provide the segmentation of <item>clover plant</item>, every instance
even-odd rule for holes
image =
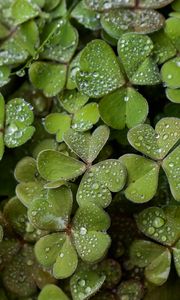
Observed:
[[[179,300],[180,296],[180,121],[180,0],[0,0],[0,300]]]

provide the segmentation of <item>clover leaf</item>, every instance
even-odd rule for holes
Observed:
[[[41,229],[45,229],[51,231],[60,231],[65,229],[69,221],[69,215],[71,211],[72,207],[72,194],[69,188],[65,186],[61,186],[60,188],[56,189],[48,190],[47,194],[47,198],[35,198],[30,204],[28,210],[28,216],[31,223],[36,227]]]
[[[3,231],[3,228],[0,224],[0,242],[1,242],[3,238],[3,233],[4,235]]]
[[[78,269],[72,277],[70,281],[70,284],[71,292],[73,300],[83,300],[87,299],[97,292],[101,287],[103,284],[105,280],[105,276],[104,275],[100,275],[92,269],[92,267],[85,265],[80,265]]]
[[[12,148],[17,147],[23,144],[32,137],[33,133],[34,135],[35,128],[31,125],[34,119],[31,105],[24,100],[25,99],[17,98],[11,100],[5,105],[4,99],[2,95],[0,95],[0,106],[1,110],[0,117],[0,159],[2,158],[4,151],[4,143],[7,147]]]
[[[151,56],[153,49],[153,44],[151,40],[148,36],[133,34],[135,33],[127,33],[120,38],[118,42],[118,53],[123,64],[126,72],[129,78],[131,83],[141,85],[152,85],[156,84],[160,82],[160,78],[158,69],[154,61]],[[138,43],[138,48],[135,47]]]
[[[39,61],[35,62],[30,66],[29,71],[29,76],[30,80],[36,88],[41,89],[45,95],[45,96],[49,97],[57,95],[64,87],[66,80],[66,65],[62,64],[58,64]]]
[[[103,96],[122,86],[124,82],[123,76],[120,70],[117,59],[110,46],[105,42],[101,40],[94,40],[85,47],[81,53],[80,58],[80,71],[77,71],[76,76],[76,82],[79,90],[86,95],[90,97],[98,98]]]
[[[165,158],[163,162],[162,167],[164,170],[168,179],[172,195],[173,195],[176,200],[180,201],[179,184],[179,164],[180,146],[179,146]]]
[[[138,227],[145,235],[158,242],[164,245],[171,246],[180,238],[180,227],[179,214],[180,208],[177,206],[168,206],[164,208],[164,209],[156,207],[150,207],[144,210],[138,215],[136,220],[137,222]]]
[[[136,240],[138,241],[134,241],[131,247],[131,254],[130,254],[132,262],[137,266],[145,268],[145,275],[148,281],[149,281],[156,285],[161,285],[165,283],[168,277],[170,272],[171,260],[171,254],[169,250],[169,249],[154,243],[150,241],[140,240]]]
[[[66,63],[70,61],[77,47],[78,41],[78,33],[76,29],[65,19],[59,19],[45,25],[41,38],[42,42],[46,40],[49,35],[50,35],[50,37],[47,44],[46,42],[43,50],[40,54],[41,59],[48,59],[53,61],[57,61],[61,63]],[[54,32],[51,34],[52,30]]]
[[[64,180],[72,179],[79,176],[86,170],[85,164],[71,157],[64,155],[64,154],[54,150],[45,150],[39,153],[37,160],[37,167],[39,172],[42,177],[43,178],[49,181],[56,181],[60,179],[66,179]]]
[[[9,82],[10,68],[7,66],[0,66],[0,87],[4,86],[5,85]]]
[[[159,171],[159,166],[154,162],[153,161],[141,156],[133,154],[126,154],[120,157],[120,161],[124,164],[128,171],[128,179],[127,186],[125,189],[125,196],[130,200],[134,202],[141,203],[147,202],[148,201],[153,198],[157,190]]]
[[[77,4],[71,13],[71,16],[76,19],[79,23],[83,25],[87,28],[93,30],[97,30],[101,28],[101,27],[99,19],[99,15],[98,13],[93,11],[86,6],[84,0],[82,0]]]
[[[105,212],[93,204],[89,204],[78,209],[73,220],[72,224],[66,224],[66,227],[63,232],[52,233],[41,238],[37,242],[35,246],[35,253],[38,260],[43,266],[52,267],[55,278],[66,278],[72,275],[76,269],[78,261],[77,252],[83,261],[92,262],[96,262],[104,256],[110,244],[110,238],[104,231],[108,229],[109,225],[109,217]],[[49,229],[48,221],[40,224],[45,229]],[[91,211],[91,217],[87,219],[87,211]],[[63,227],[58,228],[54,226],[54,230],[63,229]],[[44,219],[47,218],[48,212],[45,215]]]
[[[129,130],[128,135],[128,139],[131,145],[137,150],[141,152],[155,160],[160,160],[164,158],[175,144],[179,141],[179,120],[175,118],[163,118],[156,124],[155,131],[150,125],[146,124],[139,125]]]
[[[137,300],[142,299],[142,298],[144,295],[144,291],[143,286],[141,282],[133,279],[128,279],[130,280],[123,281],[119,286],[117,291],[117,295],[121,298],[123,299],[123,296],[126,300],[127,296],[130,300]]]
[[[180,59],[177,57],[171,60],[170,60],[163,65],[161,71],[162,80],[167,87],[166,92],[166,94],[169,100],[173,101],[171,102],[179,103],[180,87],[180,85],[178,79],[180,72],[179,73]]]
[[[124,186],[126,178],[126,170],[120,161],[114,159],[110,159],[98,163],[94,165],[88,170],[83,177],[79,186],[77,194],[77,201],[79,205],[83,205],[83,203],[90,202],[94,203],[99,206],[103,207],[107,207],[110,203],[112,198],[111,192],[117,192],[121,190]]]
[[[12,5],[11,9],[11,13],[16,25],[20,24],[26,21],[39,15],[40,11],[39,7],[34,3],[27,0],[15,0]]]
[[[146,119],[148,112],[148,104],[145,98],[139,93],[134,89],[130,87],[126,88],[124,87],[102,98],[99,105],[99,109],[101,117],[105,123],[115,129],[123,129],[126,124],[128,128],[134,127],[138,124],[143,123]]]
[[[65,142],[71,150],[77,154],[82,160],[89,164],[93,162],[100,152],[107,141],[109,136],[109,128],[103,125],[98,127],[97,127],[91,135],[90,132],[82,133],[74,131],[76,130],[71,129],[66,132],[63,137]]]
[[[88,203],[90,204],[85,204],[80,207],[77,211],[73,220],[73,229],[74,233],[73,233],[75,245],[78,253],[82,260],[86,262],[92,263],[97,261],[104,257],[110,245],[111,240],[109,236],[104,232],[109,228],[110,224],[109,216],[102,209],[98,207],[93,203]],[[87,212],[90,215],[87,218]]]
[[[180,52],[180,47],[179,36],[180,32],[179,25],[180,24],[179,19],[178,17],[171,17],[167,19],[165,25],[165,29],[164,27],[165,32],[172,41],[174,45],[178,52],[179,50]]]
[[[47,300],[52,298],[54,300],[67,300],[69,299],[61,289],[62,288],[56,287],[58,286],[51,284],[49,284],[45,286],[41,291],[38,297],[38,300]]]

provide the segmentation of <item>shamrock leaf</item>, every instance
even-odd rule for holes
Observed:
[[[40,57],[43,59],[48,59],[53,61],[57,61],[61,63],[66,63],[70,61],[77,47],[78,41],[78,33],[76,29],[65,19],[59,19],[61,20],[56,20],[46,24],[43,30],[43,33],[41,38],[43,43],[48,37],[50,34],[50,38],[48,39],[48,43],[45,43],[44,50],[40,53]]]
[[[0,248],[0,259],[1,257],[0,264],[0,270],[4,269],[4,268],[18,252],[20,248],[20,244],[19,241],[12,239],[10,240],[6,238],[1,241]]]
[[[120,191],[123,187],[125,183],[126,177],[126,172],[125,168],[120,161],[114,159],[110,159],[98,163],[91,167],[85,174],[82,179],[78,189],[77,196],[77,201],[80,206],[85,203],[92,202],[101,207],[106,207],[110,204],[111,200],[111,192],[116,192]]]
[[[64,140],[65,142],[71,150],[77,154],[82,160],[89,164],[93,162],[105,144],[108,139],[109,135],[109,131],[108,127],[102,125],[102,126],[97,127],[95,131],[94,131],[91,136],[90,132],[82,133],[74,131],[76,130],[71,129],[67,131],[64,135]]]
[[[130,87],[126,88],[124,87],[102,98],[99,105],[99,109],[101,117],[105,123],[115,129],[123,129],[126,125],[130,128],[135,126],[145,121],[148,113],[148,104],[144,97],[134,89]]]
[[[156,192],[158,185],[158,183],[159,167],[157,163],[145,158],[138,155],[132,154],[126,154],[121,157],[120,156],[120,161],[124,164],[128,172],[128,179],[127,186],[125,190],[125,196],[130,200],[137,203],[143,203],[148,201],[153,198]]]
[[[150,36],[154,46],[153,52],[154,52],[158,59],[158,63],[161,64],[168,60],[176,55],[176,49],[173,44],[169,38],[165,33],[164,30],[161,30],[154,33]]]
[[[66,90],[62,92],[59,96],[59,101],[62,106],[68,113],[73,114],[77,112],[80,109],[88,102],[89,99],[90,98],[85,95],[79,92],[75,89],[71,89],[73,90]]]
[[[124,9],[108,10],[101,14],[101,24],[104,30],[111,36],[116,39],[119,39],[123,33],[128,32],[134,32],[146,34],[159,30],[163,25],[164,23],[164,17],[159,13],[158,12],[151,9],[128,9],[126,8]]]
[[[180,64],[180,60],[179,57],[173,58],[175,59],[170,60],[163,65],[161,71],[162,80],[167,87],[166,92],[166,94],[169,100],[173,101],[171,102],[179,103],[180,88],[180,84],[178,79],[180,75],[179,69]]]
[[[127,297],[131,300],[136,300],[143,299],[144,294],[144,290],[143,286],[141,282],[133,279],[129,279],[131,280],[122,281],[117,290],[117,294],[121,300],[124,296],[125,300]]]
[[[81,264],[78,269],[72,277],[70,281],[70,284],[71,292],[73,300],[83,300],[88,299],[100,289],[103,284],[105,280],[105,276],[104,275],[100,275],[96,272],[89,266],[85,265],[84,266]]]
[[[64,180],[72,179],[81,175],[86,169],[85,164],[71,157],[64,155],[64,154],[54,150],[45,150],[39,153],[37,160],[37,167],[39,172],[42,177],[43,178],[49,181],[56,181],[60,179],[66,179]]]
[[[15,0],[12,5],[11,8],[11,14],[14,20],[15,20],[15,24],[18,25],[24,22],[25,22],[30,19],[33,18],[37,17],[39,15],[40,11],[39,7],[34,3],[27,0]]]
[[[119,0],[115,1],[107,0],[108,1],[104,0],[97,1],[95,0],[85,0],[85,4],[93,10],[98,11],[102,11],[111,9],[115,9],[121,7],[127,7],[127,4],[129,7],[133,7],[135,4],[135,0],[128,0],[128,4],[126,0]]]
[[[11,69],[7,66],[0,66],[0,87],[1,87],[5,85],[9,82],[10,70]]]
[[[159,83],[160,81],[159,71],[154,61],[151,57],[153,49],[153,44],[151,40],[148,36],[133,34],[135,33],[127,33],[120,38],[118,42],[118,53],[120,57],[126,72],[129,78],[131,83],[141,85],[153,85]],[[138,48],[136,47],[138,43]]]
[[[71,118],[69,115],[62,113],[51,113],[53,114],[49,114],[45,119],[44,125],[47,132],[51,134],[56,134],[56,140],[57,142],[61,142],[62,141],[63,133],[67,131],[70,127],[71,123]]]
[[[31,273],[32,271],[32,263],[33,265],[34,261],[33,259],[32,261],[33,251],[32,247],[26,245],[22,250],[22,252],[18,253],[13,259],[6,267],[4,272],[3,273],[3,282],[6,288],[11,291],[16,293],[17,295],[22,297],[29,296],[30,296],[36,292],[36,285],[34,281]]]
[[[179,165],[180,149],[180,145],[163,160],[162,166],[165,172],[169,182],[172,195],[173,195],[176,200],[180,201],[180,196],[179,177]]]
[[[174,262],[178,276],[180,277],[180,240],[174,245],[173,250]]]
[[[175,144],[179,141],[179,120],[176,118],[163,118],[156,124],[155,131],[151,126],[147,124],[139,125],[129,130],[128,134],[128,138],[129,142],[135,149],[156,160],[160,160],[164,158]]]
[[[4,141],[6,146],[10,148],[13,148],[21,145],[31,138],[35,130],[35,128],[31,125],[33,121],[34,118],[31,105],[20,98],[16,98],[11,100],[6,104],[6,115],[5,126]]]
[[[37,171],[36,162],[34,158],[30,157],[26,156],[28,157],[25,157],[18,162],[15,168],[14,173],[15,179],[19,182],[24,182],[35,181],[37,177]]]
[[[165,25],[165,29],[164,27],[165,32],[172,41],[174,45],[178,52],[179,50],[180,52],[180,45],[179,36],[180,32],[179,25],[179,18],[173,17],[171,17],[167,19]]]
[[[164,208],[164,209],[156,207],[150,207],[144,210],[138,215],[136,220],[137,222],[138,228],[147,236],[156,241],[157,241],[162,244],[169,246],[173,245],[180,237],[180,223],[179,218],[180,208],[177,206],[168,206]]]
[[[110,245],[110,237],[104,232],[109,228],[110,224],[109,216],[103,210],[92,203],[89,203],[84,205],[78,209],[75,216],[73,220],[73,233],[75,245],[78,253],[82,260],[90,263],[95,262],[102,258],[106,254],[107,250]]]
[[[108,258],[98,264],[97,268],[98,272],[99,272],[105,275],[106,277],[105,284],[106,288],[111,289],[115,288],[120,281],[122,276],[122,274],[121,265],[116,261],[112,259],[108,259]]]
[[[165,6],[174,1],[172,0],[140,0],[139,3],[139,7],[153,8],[157,9]]]
[[[61,186],[60,188],[56,189],[48,190],[47,194],[47,198],[35,198],[30,204],[28,210],[28,217],[30,221],[34,226],[38,228],[43,229],[50,231],[60,231],[65,229],[69,221],[69,216],[71,212],[72,206],[72,194],[70,189],[65,186]]]
[[[67,300],[69,299],[61,289],[57,286],[52,284],[49,284],[45,286],[41,291],[38,297],[38,300],[46,300],[50,299],[57,300]]]
[[[79,23],[83,25],[87,28],[93,30],[97,30],[101,28],[101,25],[99,19],[99,15],[98,13],[93,11],[86,6],[84,0],[82,0],[77,4],[71,13],[71,16],[76,19]]]
[[[27,207],[29,207],[29,206],[34,199],[39,198],[37,199],[46,197],[47,191],[44,187],[43,183],[36,181],[30,181],[28,182],[23,182],[19,183],[16,187],[16,194],[19,200]]]
[[[169,250],[169,249],[149,241],[138,240],[133,242],[131,246],[131,252],[130,254],[132,262],[139,267],[144,268],[145,266],[145,275],[147,279],[147,280],[156,285],[161,285],[165,283],[168,277],[170,272],[171,260],[171,254]]]
[[[56,64],[47,62],[37,61],[39,62],[35,62],[30,66],[29,71],[29,76],[30,80],[35,87],[42,90],[46,97],[51,97],[57,95],[64,87],[66,80],[66,65],[60,64]]]
[[[111,48],[107,43],[101,40],[94,40],[85,47],[81,53],[79,63],[80,67],[80,71],[76,72],[76,82],[79,90],[86,95],[90,97],[98,98],[103,96],[122,86],[124,84],[124,80],[116,57]]]

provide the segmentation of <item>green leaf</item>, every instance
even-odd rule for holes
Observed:
[[[73,300],[83,300],[88,299],[100,289],[103,284],[105,280],[105,276],[104,275],[100,275],[91,268],[86,265],[82,266],[80,266],[76,272],[71,278],[70,280],[70,284],[71,292]]]
[[[36,54],[36,49],[39,43],[39,35],[38,28],[35,22],[36,21],[31,20],[25,23],[20,26],[17,32],[17,44],[23,49],[33,56]]]
[[[162,166],[166,174],[170,186],[171,192],[174,198],[178,201],[180,201],[180,195],[179,176],[179,164],[180,150],[180,146],[179,146],[164,159],[163,162]]]
[[[173,9],[174,10],[178,12],[180,11],[180,4],[179,0],[177,0],[173,1],[173,3],[171,5]]]
[[[10,78],[9,80],[10,73],[10,69],[9,66],[0,66],[0,87],[4,86],[5,85],[9,82]]]
[[[4,128],[5,112],[5,102],[3,97],[1,93],[0,96],[0,160],[1,160],[4,153],[4,139],[3,134]]]
[[[5,129],[5,133],[4,140],[7,147],[12,148],[19,146],[20,146],[26,142],[31,138],[34,133],[35,129],[33,126],[30,126],[34,120],[34,116],[32,110],[32,106],[23,99],[19,98],[17,98],[10,100],[6,105],[6,116]]]
[[[51,267],[56,261],[57,257],[61,251],[61,249],[66,239],[66,237],[64,233],[53,233],[40,238],[35,245],[35,249],[34,247],[36,257],[40,264],[41,264],[46,267]]]
[[[45,189],[44,188],[43,184],[37,181],[32,181],[30,182],[22,182],[16,186],[16,194],[19,200],[27,207],[29,207],[29,206],[34,199],[38,198],[38,199],[46,197],[47,190]]]
[[[133,33],[126,33],[119,39],[118,44],[118,52],[127,74],[131,82],[132,83],[140,85],[153,85],[159,83],[160,81],[159,71],[153,59],[150,57],[152,53],[153,49],[153,44],[151,40],[148,36],[141,35]]]
[[[126,198],[136,203],[143,203],[148,201],[152,199],[154,196],[157,190],[158,184],[159,168],[158,164],[144,157],[138,155],[132,154],[126,154],[121,157],[120,156],[120,161],[124,164],[127,170],[128,174],[128,179],[127,186],[125,190],[125,194]]]
[[[169,249],[154,243],[150,241],[139,240],[135,241],[134,241],[131,247],[131,252],[130,254],[132,262],[137,266],[141,268],[145,267],[145,275],[147,279],[147,280],[156,285],[161,285],[165,283],[168,277],[170,272],[171,260],[171,254],[169,250]]]
[[[157,9],[165,6],[174,1],[172,0],[140,0],[139,3],[139,7],[154,8],[156,8]]]
[[[56,8],[59,4],[61,0],[46,0],[45,3],[44,8],[43,6],[44,10],[49,11],[50,11]]]
[[[168,206],[164,208],[164,209],[156,207],[150,207],[144,210],[138,215],[136,220],[137,222],[138,228],[147,236],[156,241],[157,241],[162,244],[170,246],[174,244],[180,237],[180,223],[179,216],[180,208],[177,206]]]
[[[106,276],[105,284],[106,288],[111,289],[115,288],[120,281],[122,277],[122,273],[121,266],[116,260],[109,258],[108,258],[104,260],[98,265],[98,271],[99,271]]]
[[[98,30],[102,27],[101,26],[99,19],[99,14],[93,11],[86,6],[84,0],[78,3],[72,11],[71,14],[72,17],[76,19],[79,23],[83,25],[87,28],[93,30]]]
[[[139,93],[134,89],[130,87],[126,88],[124,87],[102,98],[99,105],[100,116],[106,124],[115,129],[123,129],[127,125],[128,129],[129,128],[133,127],[145,121],[148,113],[148,104],[145,98]]]
[[[70,128],[71,122],[71,118],[69,115],[62,113],[50,113],[52,114],[48,114],[45,119],[44,124],[46,131],[51,134],[56,134],[56,141],[58,142],[62,142],[63,140],[63,134]]]
[[[140,281],[132,279],[128,279],[130,280],[122,281],[117,290],[117,295],[118,295],[120,299],[124,299],[135,300],[143,299],[144,293],[144,289],[142,283]]]
[[[79,90],[86,95],[90,97],[98,98],[103,96],[122,86],[124,83],[124,79],[119,66],[118,61],[113,51],[109,45],[105,42],[101,40],[93,40],[82,50],[80,58],[80,71],[77,72],[76,77],[76,82]]]
[[[48,59],[53,61],[57,61],[61,63],[66,63],[70,61],[72,57],[73,56],[78,44],[78,33],[76,29],[65,19],[59,19],[61,20],[56,20],[45,25],[43,32],[42,39],[42,41],[46,40],[48,36],[52,31],[53,29],[53,33],[48,40],[48,43],[45,43],[44,50],[41,52],[40,57],[44,59]]]
[[[179,129],[180,121],[176,118],[163,118],[156,124],[155,131],[150,125],[146,124],[139,125],[129,130],[128,135],[128,140],[131,145],[137,150],[150,157],[156,160],[160,160],[164,158],[175,144],[179,141]]]
[[[32,83],[36,88],[43,90],[43,92],[47,97],[51,97],[57,95],[64,87],[66,80],[66,71],[67,67],[65,65],[61,64],[57,64],[45,62],[41,62],[39,61],[32,64],[29,69],[29,76]]]
[[[82,94],[75,89],[71,90],[66,90],[62,92],[59,96],[59,100],[61,105],[62,105],[64,109],[70,113],[74,114],[76,112],[81,108],[88,102],[89,98],[85,95]]]
[[[20,248],[20,244],[19,241],[12,239],[11,240],[7,239],[3,239],[0,245],[1,245],[0,250],[0,258],[1,256],[0,268],[1,270],[11,261],[14,256],[16,256]]]
[[[77,233],[83,236],[84,235],[90,231],[106,231],[110,226],[110,219],[107,213],[93,203],[87,203],[78,208],[74,217],[73,222],[73,230],[76,231],[75,236]]]
[[[13,229],[14,229],[16,233],[20,234],[22,237],[25,233],[25,229],[27,221],[27,210],[25,206],[21,203],[17,197],[14,197],[10,199],[6,204],[3,211],[3,214],[6,220],[12,228]]]
[[[93,102],[88,104],[87,104],[74,114],[72,121],[72,128],[76,129],[78,131],[86,131],[92,128],[94,124],[96,124],[97,123],[99,119],[99,115],[98,104]]]
[[[65,142],[71,150],[77,154],[82,160],[89,164],[93,162],[96,158],[109,138],[109,132],[110,134],[108,127],[107,127],[103,125],[98,127],[97,127],[92,134],[92,135],[88,132],[84,133],[76,132],[75,130],[71,129],[64,134],[64,140]]]
[[[171,254],[168,248],[160,256],[155,259],[146,267],[145,271],[145,275],[148,280],[149,281],[154,284],[157,285],[163,285],[166,281],[168,277],[170,272],[171,260]]]
[[[180,101],[180,89],[173,89],[167,88],[166,91],[166,95],[169,100],[175,103],[178,103],[179,105]]]
[[[98,0],[85,0],[85,4],[90,8],[93,10],[98,11],[102,11],[106,10],[115,9],[121,7],[134,7],[135,5],[135,0],[114,0],[116,1],[108,0],[102,0],[96,1]]]
[[[154,52],[158,59],[158,63],[161,64],[168,60],[176,55],[176,49],[169,38],[165,33],[164,30],[161,30],[154,33],[150,36],[153,42],[154,46]]]
[[[77,267],[78,261],[78,259],[76,251],[74,247],[71,242],[69,237],[67,237],[61,249],[61,251],[57,258],[55,263],[53,267],[53,273],[54,277],[60,279],[67,278],[73,274]]]
[[[49,190],[48,189],[47,198],[37,198],[32,201],[29,206],[28,211],[28,217],[30,221],[34,226],[43,230],[47,230],[52,232],[55,231],[60,231],[64,230],[67,226],[69,221],[69,216],[71,212],[73,199],[72,198],[72,193],[69,188],[65,186],[61,186],[60,188]]]
[[[71,90],[76,88],[77,87],[76,82],[76,75],[79,70],[80,70],[80,66],[79,63],[81,52],[79,52],[73,59],[69,65],[67,77],[67,81],[66,85],[67,89]]]
[[[180,88],[180,84],[179,80],[180,74],[180,58],[178,57],[175,58],[171,60],[170,60],[163,65],[161,71],[162,80],[165,84],[168,87],[173,89]]]
[[[45,179],[51,181],[56,181],[60,179],[66,179],[64,180],[72,179],[79,176],[84,173],[86,169],[85,164],[71,157],[69,157],[57,151],[51,150],[44,150],[38,155],[37,162],[38,170],[41,176]]]
[[[27,182],[36,180],[37,175],[37,171],[36,162],[34,158],[27,156],[23,158],[17,163],[14,173],[15,179],[19,182]]]
[[[24,22],[25,22],[30,19],[37,17],[39,15],[40,11],[39,7],[34,3],[31,2],[27,0],[15,0],[12,5],[11,10],[11,14],[14,20],[15,20],[15,24],[18,25]]]
[[[111,200],[111,192],[116,192],[120,191],[123,187],[125,183],[126,177],[126,172],[125,168],[120,161],[114,159],[110,159],[98,163],[91,167],[85,174],[82,179],[78,189],[77,196],[77,201],[80,206],[86,203],[92,202],[101,207],[106,207],[110,204]]]
[[[173,250],[173,252],[174,262],[178,276],[180,277],[180,240],[174,245]]]
[[[56,300],[67,300],[69,299],[61,289],[57,286],[52,284],[49,284],[45,286],[41,291],[38,297],[38,300],[47,300],[51,299]]]
[[[165,27],[165,32],[169,37],[172,41],[178,51],[180,51],[180,42],[179,38],[180,32],[180,28],[179,26],[180,22],[179,18],[171,17],[166,20]]]
[[[3,273],[3,282],[6,289],[20,297],[27,297],[32,295],[36,292],[37,288],[32,275],[32,266],[35,262],[34,259],[33,250],[32,246],[25,244],[19,253],[14,256],[12,261],[7,265]]]
[[[159,30],[163,25],[164,23],[164,18],[161,14],[156,11],[149,9],[128,9],[126,8],[124,9],[108,10],[101,14],[101,24],[104,30],[112,37],[116,39],[119,39],[122,35],[123,33],[128,32],[134,32],[146,34]]]

